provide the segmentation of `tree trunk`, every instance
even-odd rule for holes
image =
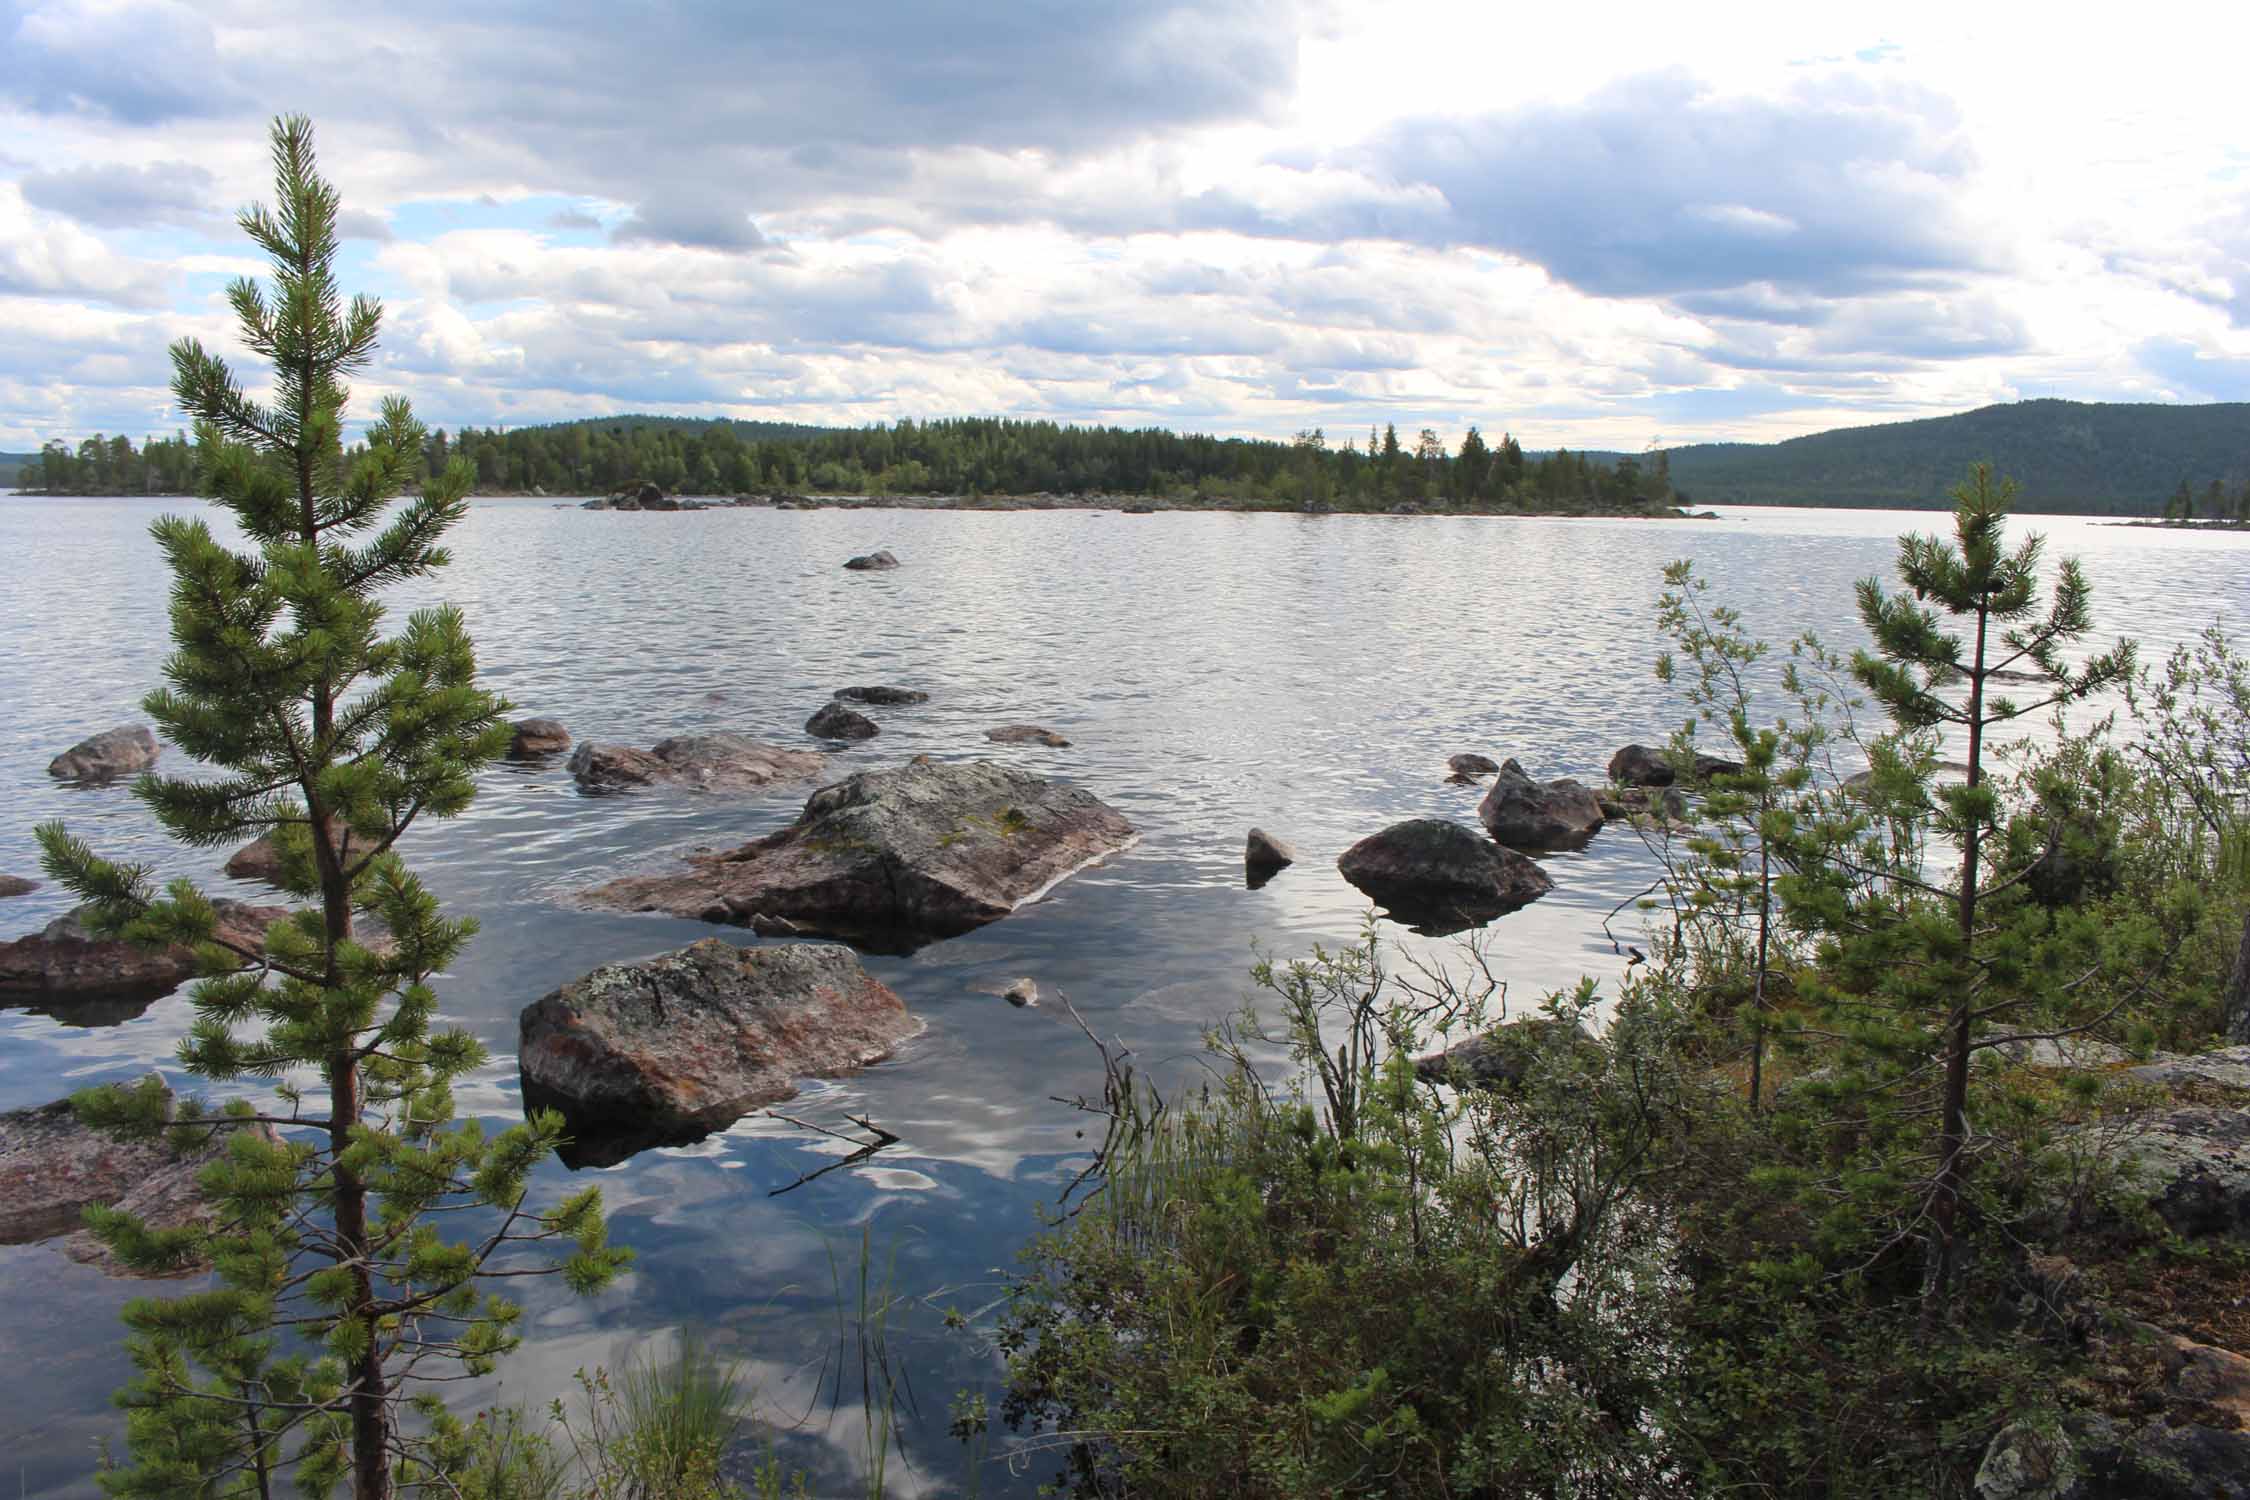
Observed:
[[[2225,1036],[2234,1043],[2250,1045],[2250,911],[2246,911],[2241,938],[2227,985],[2222,997],[2222,1029]]]
[[[1958,1210],[1964,1172],[1966,1096],[1972,1040],[1972,990],[1964,971],[1947,1023],[1944,1045],[1945,1066],[1937,1174],[1932,1191],[1931,1212],[1936,1231],[1923,1312],[1925,1325],[1932,1324],[1948,1303],[1958,1259]],[[1981,783],[1982,715],[1988,621],[1987,603],[1980,599],[1970,683],[1966,785],[1973,792]],[[1963,834],[1957,918],[1964,959],[1973,953],[1982,826],[1973,816]]]

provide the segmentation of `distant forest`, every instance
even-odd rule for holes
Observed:
[[[1405,440],[1392,425],[1337,442],[1316,428],[1288,442],[989,418],[909,421],[855,428],[633,415],[515,428],[433,432],[424,460],[433,467],[468,458],[485,493],[602,494],[645,479],[690,496],[760,492],[896,495],[1114,494],[1293,509],[1630,509],[1676,504],[1938,507],[1971,464],[1986,460],[2021,483],[2023,510],[2250,519],[2250,405],[2117,405],[2038,400],[1920,421],[1839,430],[1768,445],[1702,444],[1643,454],[1526,452],[1512,435],[1491,444],[1475,426],[1450,451],[1431,428]],[[0,483],[16,459],[22,486],[57,493],[171,493],[192,487],[192,447],[183,433],[136,449],[128,438],[96,436],[73,446],[50,442],[39,455],[0,455]]]

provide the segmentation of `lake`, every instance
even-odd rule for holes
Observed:
[[[1155,513],[727,510],[690,514],[588,513],[540,500],[480,500],[451,541],[455,565],[397,602],[451,599],[465,611],[489,688],[587,738],[646,746],[671,733],[725,729],[808,748],[801,723],[838,686],[884,683],[927,689],[927,706],[871,710],[883,734],[834,757],[835,775],[910,758],[994,758],[1085,785],[1140,829],[1139,844],[980,932],[865,963],[928,1024],[894,1059],[851,1079],[807,1084],[788,1114],[851,1134],[860,1115],[902,1138],[869,1162],[790,1187],[850,1146],[763,1113],[693,1147],[650,1152],[599,1173],[615,1239],[640,1251],[638,1268],[604,1297],[580,1302],[550,1282],[525,1282],[527,1343],[484,1397],[544,1404],[583,1366],[615,1365],[690,1324],[741,1363],[787,1461],[814,1469],[817,1494],[853,1489],[865,1447],[857,1364],[841,1372],[838,1320],[855,1315],[862,1237],[899,1300],[889,1320],[906,1424],[891,1494],[959,1493],[970,1486],[946,1416],[956,1389],[998,1391],[986,1333],[1014,1254],[1086,1157],[1088,1119],[1061,1101],[1100,1090],[1099,1059],[1059,1005],[1016,1010],[998,992],[1029,975],[1162,1078],[1190,1078],[1201,1031],[1238,1006],[1256,946],[1279,956],[1352,939],[1367,904],[1333,866],[1353,841],[1407,816],[1473,818],[1478,789],[1444,784],[1448,754],[1515,755],[1535,776],[1597,780],[1618,745],[1661,741],[1683,710],[1651,673],[1661,566],[1684,556],[1771,639],[1816,627],[1836,646],[1858,644],[1852,581],[1891,570],[1897,533],[1945,525],[1935,513],[1733,510],[1710,522]],[[809,787],[758,795],[580,795],[561,761],[493,767],[467,816],[413,830],[401,848],[444,901],[483,929],[440,992],[445,1013],[489,1044],[495,1061],[460,1093],[461,1110],[505,1123],[519,1112],[513,1050],[520,1007],[598,964],[673,948],[720,930],[693,922],[572,910],[567,894],[704,844],[735,844],[792,820]],[[33,825],[58,816],[98,849],[236,896],[262,893],[220,875],[225,853],[173,847],[123,786],[81,789],[51,781],[45,763],[89,732],[133,720],[166,652],[165,579],[147,524],[192,502],[0,497],[0,873],[37,875]],[[0,1476],[27,1497],[89,1494],[97,1440],[123,1431],[107,1397],[125,1376],[116,1309],[149,1286],[105,1279],[46,1245],[0,1247]],[[2126,529],[2042,516],[2024,523],[2088,565],[2101,635],[2131,633],[2156,655],[2217,619],[2250,631],[2250,536]],[[1652,882],[1657,862],[1631,831],[1612,827],[1581,850],[1547,857],[1556,891],[1489,929],[1513,1001],[1623,968],[1602,919]],[[129,1014],[0,1010],[0,1109],[173,1065],[190,1009],[177,994]],[[1242,879],[1243,834],[1255,824],[1295,843],[1301,861],[1255,892]],[[32,932],[70,905],[53,886],[0,904],[0,935]],[[976,1479],[984,1494],[1029,1494],[1054,1464],[1036,1458],[1020,1473],[989,1462]],[[982,730],[1021,720],[1061,730],[1070,749],[990,745]],[[845,573],[842,559],[885,546],[905,563],[889,573]],[[586,1180],[549,1163],[549,1192]]]

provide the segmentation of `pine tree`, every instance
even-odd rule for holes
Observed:
[[[335,282],[337,194],[315,171],[311,124],[293,116],[272,127],[277,204],[243,212],[239,225],[272,259],[273,293],[244,278],[228,291],[246,345],[273,365],[273,404],[253,402],[223,363],[190,339],[173,346],[174,397],[196,422],[200,485],[236,518],[250,549],[228,551],[201,520],[167,516],[151,529],[171,568],[173,654],[143,707],[178,748],[224,773],[214,780],[144,777],[135,791],[180,842],[206,848],[271,831],[283,851],[282,887],[316,903],[274,924],[257,952],[219,941],[210,902],[186,880],[155,889],[144,866],[108,864],[54,823],[39,829],[48,871],[92,906],[95,929],[149,943],[189,942],[204,958],[182,1065],[208,1080],[275,1079],[283,1110],[165,1113],[163,1090],[104,1088],[78,1096],[81,1117],[129,1136],[226,1134],[227,1151],[202,1181],[216,1212],[208,1228],[152,1230],[117,1211],[91,1211],[91,1226],[128,1263],[150,1270],[213,1261],[215,1289],[129,1305],[128,1462],[101,1477],[112,1495],[271,1496],[284,1475],[317,1496],[346,1478],[357,1500],[433,1485],[446,1459],[422,1438],[460,1434],[425,1385],[433,1375],[482,1373],[517,1342],[515,1305],[489,1291],[489,1277],[558,1270],[581,1293],[604,1286],[628,1256],[608,1246],[596,1188],[541,1211],[527,1205],[527,1174],[560,1140],[560,1117],[542,1114],[487,1139],[475,1123],[452,1124],[451,1084],[486,1057],[468,1032],[436,1028],[432,984],[476,930],[472,920],[447,920],[393,847],[417,820],[458,815],[473,797],[475,772],[507,745],[506,703],[476,687],[473,648],[456,609],[424,608],[384,639],[382,591],[445,565],[442,536],[463,517],[474,472],[457,457],[394,514],[391,503],[420,470],[426,434],[402,399],[385,400],[362,448],[344,450],[345,380],[375,349],[381,311],[364,296],[345,304]],[[520,1247],[548,1240],[567,1250],[559,1264],[525,1264]],[[476,1232],[449,1242],[430,1216],[442,1207]]]
[[[1960,1256],[1959,1218],[1966,1171],[1966,1107],[1971,1054],[2002,1039],[1989,1034],[1992,1022],[2023,1007],[2041,987],[2025,983],[2035,969],[2024,937],[1979,917],[1989,840],[2003,832],[1988,766],[1988,732],[1995,726],[2056,705],[2074,702],[2130,677],[2134,649],[2125,642],[2072,668],[2061,655],[2090,630],[2090,587],[2075,559],[2059,564],[2044,616],[2039,616],[2042,538],[2033,534],[2009,552],[2002,537],[2015,484],[1994,479],[1989,465],[1978,465],[1956,489],[1953,539],[1914,534],[1901,539],[1898,571],[1908,593],[1892,596],[1873,578],[1858,586],[1859,611],[1876,647],[1853,658],[1853,673],[1908,734],[1949,728],[1966,736],[1964,782],[1941,790],[1936,828],[1958,852],[1954,884],[1942,897],[1949,920],[1891,922],[1878,935],[1892,996],[1937,1022],[1934,1035],[1920,1029],[1926,1016],[1910,1016],[1910,1025],[1934,1046],[1933,1060],[1941,1069],[1932,1170],[1923,1199],[1930,1244],[1925,1306],[1934,1311],[1946,1305]],[[2015,701],[1997,689],[1995,673],[2028,673],[2038,680],[2031,702]],[[1971,628],[1968,640],[1941,629],[1938,610]],[[2029,866],[2019,859],[2017,870],[2000,881],[2019,895]]]

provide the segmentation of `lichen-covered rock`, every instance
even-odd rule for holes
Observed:
[[[1979,1500],[2081,1500],[2088,1494],[2079,1462],[2067,1437],[2057,1428],[2020,1421],[2006,1426],[1990,1441],[1972,1485]]]
[[[62,1248],[71,1259],[95,1265],[114,1274],[131,1274],[82,1224],[82,1211],[89,1206],[118,1207],[156,1228],[171,1228],[207,1220],[210,1210],[197,1188],[196,1177],[204,1165],[225,1150],[226,1133],[235,1128],[256,1129],[271,1138],[265,1127],[232,1127],[215,1131],[193,1148],[178,1152],[165,1140],[123,1141],[80,1123],[67,1099],[0,1114],[0,1243],[15,1244],[67,1235]]]
[[[1518,850],[1545,850],[1581,843],[1600,829],[1605,818],[1594,792],[1574,780],[1564,779],[1544,783],[1532,780],[1512,758],[1499,767],[1493,784],[1478,808],[1479,818],[1496,841]]]
[[[520,1018],[519,1062],[528,1106],[561,1108],[578,1142],[566,1162],[603,1165],[650,1145],[692,1140],[724,1127],[755,1108],[794,1096],[797,1078],[840,1075],[879,1060],[919,1028],[897,995],[867,974],[849,948],[831,944],[783,944],[745,948],[711,937],[650,959],[602,966],[527,1006]]]
[[[907,766],[862,772],[812,794],[794,825],[730,851],[692,857],[686,872],[622,879],[588,893],[585,899],[598,906],[744,924],[768,932],[820,933],[901,951],[996,920],[1100,857],[1128,846],[1136,835],[1123,816],[1090,793],[992,762],[940,763],[918,761]]]
[[[813,779],[824,773],[827,758],[818,752],[790,750],[763,744],[743,735],[724,732],[667,738],[646,751],[619,745],[589,742],[579,745],[568,764],[570,772],[584,790],[599,792],[654,786],[678,786],[697,790],[750,791],[781,783]]]
[[[140,724],[113,728],[91,736],[52,759],[47,772],[57,778],[85,781],[102,781],[148,769],[157,761],[162,748],[150,729]]]
[[[1354,844],[1339,857],[1338,868],[1347,880],[1403,920],[1435,927],[1466,925],[1517,909],[1553,889],[1551,880],[1535,862],[1461,825],[1442,819],[1415,819],[1398,823]]]
[[[2158,1212],[2177,1233],[2190,1236],[2225,1234],[2250,1238],[2250,1108],[2187,1105],[2166,1111],[2145,1122],[2142,1132],[2121,1142],[2119,1155],[2132,1166]]]
[[[559,753],[572,745],[572,736],[561,722],[551,718],[535,717],[517,721],[512,725],[513,735],[508,755],[510,759],[527,760]]]
[[[875,737],[880,731],[876,722],[838,702],[830,701],[808,718],[804,727],[807,733],[821,738],[856,741]]]
[[[1057,732],[1041,726],[1024,724],[1011,724],[986,730],[985,737],[995,743],[1010,744],[1036,744],[1052,748],[1068,748],[1072,742]]]
[[[928,703],[930,696],[926,691],[880,685],[846,687],[836,690],[832,697],[879,706],[906,706]]]
[[[0,1003],[21,1003],[73,996],[111,996],[129,993],[161,993],[192,979],[198,970],[194,949],[178,944],[152,952],[121,939],[93,937],[85,925],[83,907],[50,922],[42,931],[0,945]],[[220,940],[254,952],[262,948],[266,927],[288,913],[281,907],[252,905],[222,898],[213,901]]]

